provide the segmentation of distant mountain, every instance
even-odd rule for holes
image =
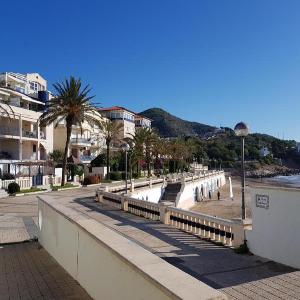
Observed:
[[[139,113],[139,114],[153,120],[152,127],[155,128],[162,137],[169,137],[192,136],[203,136],[206,134],[214,132],[218,128],[197,122],[192,122],[181,119],[169,113],[162,109],[158,108],[151,108]]]

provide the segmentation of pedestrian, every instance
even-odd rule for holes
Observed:
[[[220,193],[219,189],[217,194],[218,200],[220,200]]]

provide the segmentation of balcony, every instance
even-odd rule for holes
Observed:
[[[71,144],[72,146],[87,147],[91,147],[91,141],[90,139],[82,138],[71,138]]]
[[[7,126],[0,126],[0,135],[18,136],[19,136],[19,130],[18,128],[14,128]]]
[[[35,131],[31,131],[23,130],[22,133],[22,137],[37,139],[38,137],[37,132]]]
[[[83,163],[89,163],[96,158],[96,155],[82,155],[81,154],[80,159]]]

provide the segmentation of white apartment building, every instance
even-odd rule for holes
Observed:
[[[10,118],[4,113],[0,114],[0,168],[2,173],[8,173],[17,174],[22,172],[22,163],[38,164],[47,159],[49,153],[53,151],[53,126],[44,127],[40,127],[38,121],[45,108],[45,104],[49,97],[49,92],[47,92],[47,81],[37,73],[25,74],[7,72],[0,74],[0,104],[2,99],[10,105],[11,109],[4,105],[9,112]]]
[[[85,122],[82,126],[82,130],[79,126],[73,125],[72,128],[70,144],[68,151],[68,155],[69,159],[73,159],[74,163],[81,164],[88,164],[101,153],[105,146],[105,140],[102,134],[100,128],[96,124],[92,125]],[[54,149],[60,150],[64,151],[66,140],[66,131],[65,122],[61,120],[54,129]],[[103,117],[99,114],[98,116],[99,120],[103,120]]]
[[[123,140],[125,138],[133,138],[131,137],[135,135],[135,113],[123,107],[115,106],[107,108],[102,108],[98,109],[99,113],[104,117],[120,124],[122,124],[122,127],[120,131],[119,140]]]
[[[119,139],[122,140],[125,138],[133,138],[131,137],[135,135],[136,130],[140,128],[151,128],[151,119],[141,116],[132,111],[129,110],[123,107],[115,106],[111,107],[98,109],[101,115],[111,120],[112,121],[122,124],[122,128],[120,134]]]
[[[135,117],[135,127],[137,131],[140,128],[151,128],[151,124],[152,120],[146,117],[136,114]]]

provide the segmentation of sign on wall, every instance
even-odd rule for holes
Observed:
[[[269,196],[267,195],[262,195],[256,194],[256,207],[265,208],[265,209],[269,209]]]

